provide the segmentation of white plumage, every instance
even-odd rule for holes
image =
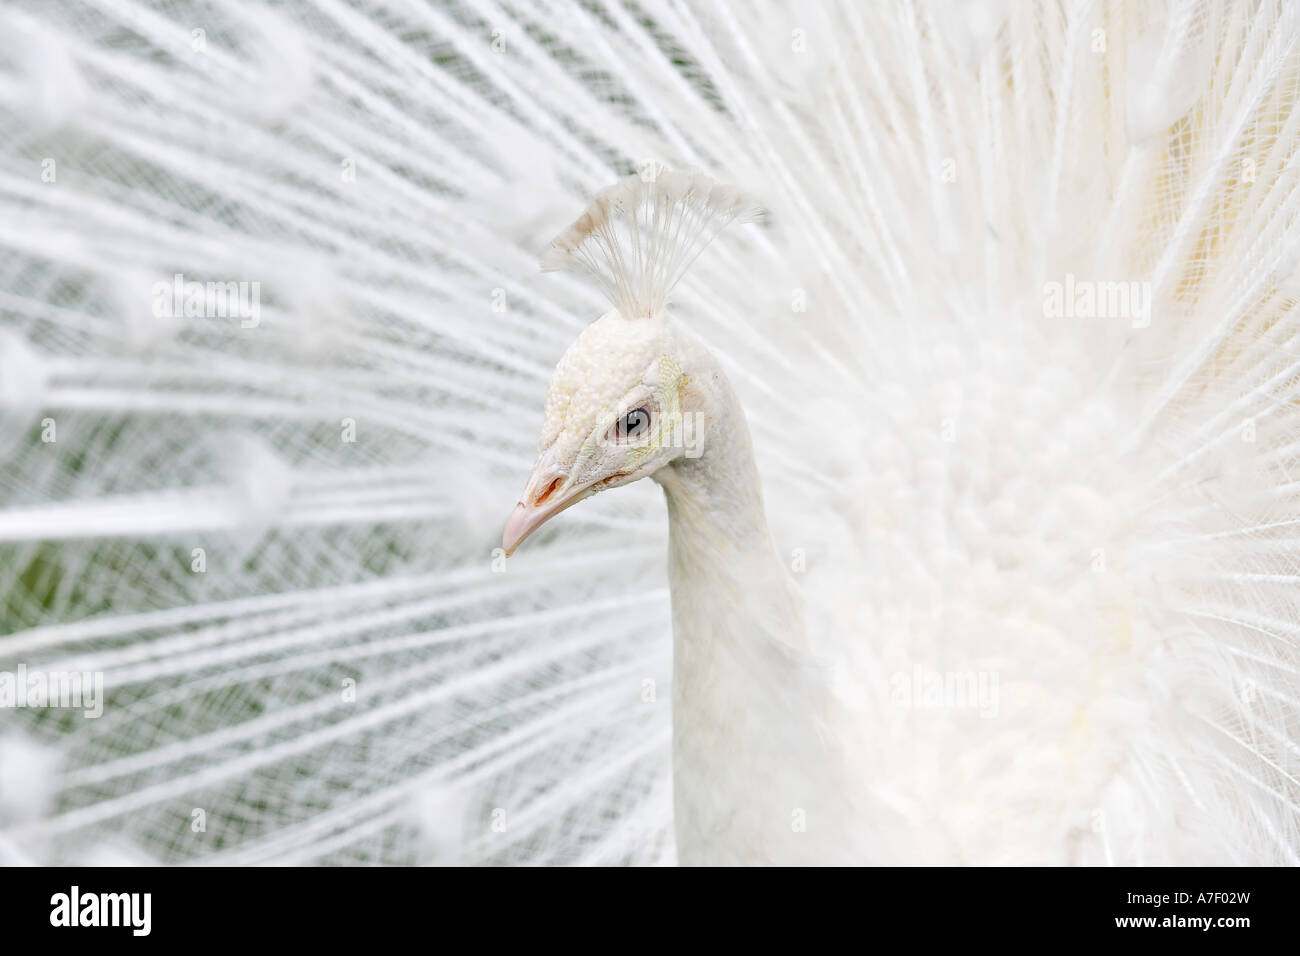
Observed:
[[[586,863],[850,858],[880,863],[1300,863],[1300,641],[1297,177],[1300,9],[1284,2],[760,4],[493,2],[256,5],[95,0],[14,8],[0,47],[0,394],[7,438],[0,451],[0,668],[103,673],[105,716],[42,707],[0,711],[0,857],[7,861]],[[789,685],[732,669],[716,675],[737,725],[797,733],[806,674],[837,703],[823,729],[845,772],[802,799],[769,788],[756,796],[757,827],[782,814],[769,842],[672,830],[672,618],[690,587],[693,620],[719,614],[703,574],[746,588],[736,601],[770,600],[778,584],[733,566],[670,581],[664,497],[645,482],[579,503],[508,558],[494,548],[533,456],[553,366],[608,304],[579,276],[537,273],[537,258],[602,188],[659,167],[702,169],[768,210],[761,223],[727,230],[689,267],[665,304],[612,290],[704,342],[748,419],[776,557],[800,601],[808,656]],[[157,286],[183,281],[259,283],[257,320],[204,294],[193,315],[159,314]],[[693,761],[693,805],[731,806],[747,783]]]

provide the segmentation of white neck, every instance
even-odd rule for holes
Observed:
[[[813,858],[814,828],[833,826],[827,804],[831,789],[822,727],[827,700],[825,668],[808,654],[800,607],[768,531],[758,476],[744,415],[724,377],[718,372],[712,380],[712,420],[701,457],[680,459],[654,476],[666,493],[670,525],[670,576],[674,617],[673,738],[675,813],[679,861],[688,864],[730,864],[824,862]]]

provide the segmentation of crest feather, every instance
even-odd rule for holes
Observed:
[[[611,304],[627,318],[656,315],[662,310],[666,297],[695,259],[721,230],[734,220],[752,221],[762,210],[736,187],[718,183],[703,173],[665,170],[648,179],[635,174],[602,191],[569,228],[555,238],[541,262],[544,272],[571,267],[592,277]]]

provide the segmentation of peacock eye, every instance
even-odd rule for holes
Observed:
[[[619,421],[617,431],[620,438],[634,438],[645,432],[650,423],[650,413],[648,408],[642,407],[630,412]]]

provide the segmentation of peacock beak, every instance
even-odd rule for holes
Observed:
[[[507,522],[503,535],[503,547],[507,556],[511,555],[527,537],[551,518],[591,494],[590,488],[563,489],[568,477],[564,470],[555,465],[548,454],[539,459],[516,507]]]

